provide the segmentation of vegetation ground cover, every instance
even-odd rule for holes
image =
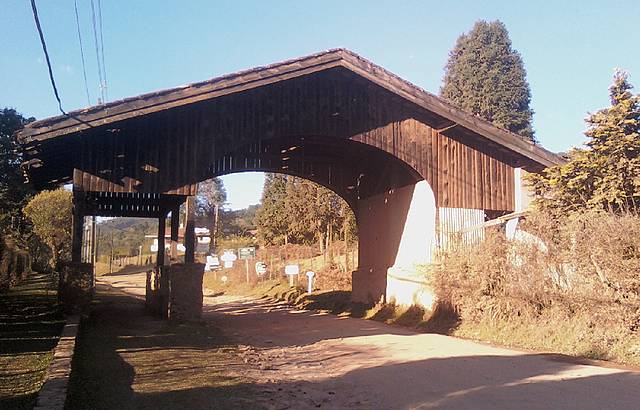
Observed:
[[[23,409],[31,409],[34,405],[48,366],[52,359],[52,350],[57,344],[64,320],[57,303],[57,297],[51,276],[33,273],[15,287],[4,293],[0,293],[0,408]]]

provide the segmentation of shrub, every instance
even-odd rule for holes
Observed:
[[[486,240],[478,245],[467,247],[461,245],[449,252],[433,276],[434,289],[441,302],[453,305],[460,316],[459,335],[491,339],[495,341],[528,347],[557,350],[568,353],[640,363],[640,218],[630,215],[616,215],[604,212],[590,211],[555,219],[546,214],[535,214],[528,218],[518,236],[518,240],[507,240],[503,232],[495,230],[486,233]]]
[[[11,287],[23,279],[31,270],[31,259],[29,253],[20,247],[15,241],[3,237],[0,241],[0,290],[5,290]]]
[[[24,208],[24,213],[31,222],[33,226],[33,231],[38,237],[51,251],[51,257],[50,264],[52,268],[56,269],[59,261],[70,259],[71,236],[72,222],[72,193],[63,189],[49,191],[44,191],[34,196]]]

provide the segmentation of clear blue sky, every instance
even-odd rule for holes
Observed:
[[[500,19],[507,25],[514,46],[523,56],[533,97],[534,127],[541,143],[550,150],[560,151],[583,142],[584,116],[608,104],[607,90],[615,67],[627,69],[640,88],[640,2],[636,0],[622,1],[397,1],[222,1],[102,0],[105,56],[110,100],[117,99],[206,79],[230,72],[304,55],[333,47],[346,47],[420,86],[437,94],[449,51],[460,34],[469,30],[475,21]],[[57,105],[53,97],[28,0],[2,0],[0,19],[0,106],[11,106],[26,115],[41,118],[57,114]],[[39,12],[64,108],[70,110],[87,106],[72,0],[38,0]],[[242,207],[259,199],[262,178],[259,174],[227,176],[225,182],[232,208]],[[99,93],[89,0],[78,0],[92,104]]]

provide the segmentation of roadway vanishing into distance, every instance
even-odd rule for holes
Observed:
[[[629,368],[554,355],[517,351],[442,335],[418,333],[409,330],[372,321],[292,309],[281,303],[228,296],[205,297],[203,318],[217,326],[236,343],[247,367],[245,376],[258,387],[257,406],[276,409],[348,408],[361,409],[428,409],[432,408],[481,409],[511,408],[526,409],[638,409],[640,396],[640,372]],[[145,274],[102,276],[98,280],[133,295],[145,297]]]

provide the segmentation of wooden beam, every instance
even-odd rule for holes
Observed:
[[[188,196],[186,204],[186,218],[184,239],[185,253],[185,263],[194,263],[195,261],[195,196]]]
[[[178,205],[171,210],[171,246],[170,250],[171,254],[171,259],[176,260],[178,255],[177,250],[177,246],[179,238],[179,226],[180,206]]]
[[[165,258],[165,242],[166,220],[166,213],[162,212],[158,220],[158,233],[157,237],[158,247],[156,264],[160,270],[164,264]]]
[[[82,261],[82,245],[84,226],[84,218],[85,192],[75,190],[73,194],[72,228],[71,261],[78,263]]]

